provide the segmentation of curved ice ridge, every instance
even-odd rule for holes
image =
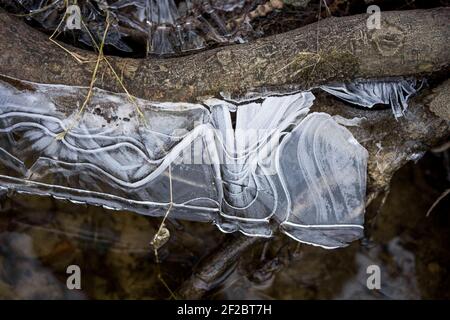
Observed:
[[[414,79],[404,79],[400,80],[384,80],[380,81],[368,80],[361,80],[349,83],[343,83],[332,85],[326,85],[319,87],[329,93],[350,103],[370,108],[377,104],[389,104],[391,107],[395,118],[402,117],[408,106],[407,102],[409,98],[419,90],[423,82],[418,83],[418,81]]]
[[[156,103],[138,99],[137,103],[147,121],[142,122],[133,104],[129,103],[125,96],[96,89],[82,117],[70,131],[63,135],[63,131],[75,123],[74,107],[84,99],[86,88],[25,83],[22,91],[0,80],[0,188],[43,195],[120,210],[124,209],[151,216],[163,216],[170,204],[170,179],[172,179],[173,206],[169,216],[174,218],[214,222],[222,232],[239,231],[250,236],[270,237],[278,224],[281,231],[298,241],[328,248],[340,247],[362,236],[363,230],[367,151],[357,142],[350,132],[326,113],[308,113],[315,96],[310,92],[302,92],[288,96],[268,97],[260,103],[252,102],[238,106],[214,98],[201,104],[175,103]]]

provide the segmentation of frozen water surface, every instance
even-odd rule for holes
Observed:
[[[371,108],[377,104],[384,104],[391,105],[393,113],[396,118],[402,117],[408,106],[407,102],[410,96],[416,93],[421,87],[422,83],[418,83],[415,79],[401,79],[403,80],[370,81],[362,80],[349,83],[345,83],[333,85],[326,85],[319,87],[329,93],[348,102],[365,107]]]
[[[81,117],[77,120],[77,106],[81,105],[87,92],[86,88],[36,84],[23,82],[20,90],[0,80],[0,187],[27,193],[40,194],[115,209],[124,209],[152,216],[163,216],[169,207],[171,192],[173,196],[172,218],[214,222],[223,232],[239,231],[247,235],[270,237],[278,224],[281,231],[299,241],[328,248],[340,247],[362,236],[366,179],[367,152],[355,139],[350,132],[327,114],[308,112],[314,101],[313,93],[305,92],[284,96],[272,96],[238,106],[219,99],[208,100],[201,104],[177,103],[157,103],[138,99],[135,105],[130,103],[125,96],[96,89]],[[137,106],[142,111],[145,120],[138,115]]]

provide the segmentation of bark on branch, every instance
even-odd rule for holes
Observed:
[[[169,59],[130,59],[114,57],[109,58],[119,74],[123,74],[125,84],[133,95],[151,100],[180,101],[191,101],[200,96],[216,95],[220,92],[241,93],[249,90],[266,88],[281,90],[302,89],[332,81],[343,81],[360,77],[364,78],[414,75],[420,73],[429,73],[441,70],[450,64],[450,30],[447,25],[450,18],[450,8],[439,9],[383,12],[381,29],[368,30],[366,26],[367,15],[361,15],[327,19],[290,32],[269,37],[246,44],[231,46],[208,51],[189,56]],[[48,40],[46,35],[28,26],[18,18],[0,10],[0,74],[35,82],[86,86],[90,81],[93,63],[79,64],[65,52]],[[116,92],[123,91],[104,63],[96,86]],[[95,54],[74,48],[69,49],[95,61]]]

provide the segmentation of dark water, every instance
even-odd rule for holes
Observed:
[[[367,214],[366,238],[343,249],[329,250],[299,244],[283,236],[257,246],[242,257],[228,278],[206,298],[243,299],[251,298],[266,299],[340,299],[344,298],[367,299],[407,299],[450,298],[450,236],[450,197],[444,198],[426,218],[426,212],[443,191],[450,187],[449,151],[445,153],[428,154],[417,163],[410,163],[397,173],[383,206],[381,199],[369,207]],[[161,221],[126,212],[116,212],[94,207],[81,206],[62,201],[25,195],[5,195],[1,197],[0,224],[0,298],[125,299],[166,299],[171,295],[159,279],[155,258],[149,244]],[[192,272],[199,260],[212,251],[226,237],[213,226],[200,223],[168,223],[171,234],[169,242],[160,251],[161,273],[171,290],[175,290]],[[66,286],[66,268],[73,263],[81,267],[81,290],[68,290]],[[370,265],[379,265],[381,272],[381,290],[369,290],[366,285],[367,277],[366,269]]]

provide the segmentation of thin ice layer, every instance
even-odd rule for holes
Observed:
[[[81,117],[77,118],[76,106],[81,105],[87,93],[87,88],[35,84],[23,81],[19,90],[5,81],[0,81],[0,187],[102,206],[113,209],[125,209],[152,216],[165,215],[172,197],[173,203],[170,216],[174,218],[214,222],[223,232],[239,231],[247,235],[270,237],[274,231],[272,221],[282,224],[282,230],[297,240],[327,247],[341,246],[361,235],[362,215],[364,211],[365,161],[364,149],[358,145],[349,132],[327,115],[314,113],[307,115],[314,99],[310,91],[286,96],[265,98],[262,103],[253,102],[238,106],[219,100],[205,101],[208,108],[200,104],[174,103],[156,103],[137,99],[136,104],[128,102],[126,96],[96,89]],[[358,233],[352,233],[342,228],[336,230],[308,229],[303,225],[318,224],[326,229],[328,225],[341,224],[359,225]],[[309,151],[314,151],[320,163],[312,166]],[[309,174],[317,181],[313,190],[309,180],[304,179]],[[345,173],[345,179],[335,177]],[[357,211],[354,203],[360,204]]]
[[[207,148],[201,153],[203,160],[192,165],[190,147],[193,142],[200,146],[209,144],[207,130],[209,119],[209,111],[200,105],[186,104],[153,104],[137,99],[138,106],[147,121],[141,120],[136,106],[129,103],[125,96],[108,94],[104,91],[96,90],[89,105],[80,119],[76,120],[77,111],[72,108],[85,98],[86,90],[82,88],[26,84],[31,90],[21,92],[3,82],[0,88],[0,123],[1,181],[3,185],[22,191],[52,195],[56,197],[118,209],[127,209],[154,216],[163,215],[170,201],[169,178],[169,165],[173,182],[174,216],[190,208],[192,213],[181,218],[200,220],[211,219],[210,211],[216,211],[220,191],[213,187],[218,171]]]
[[[221,166],[221,172],[224,185],[224,197],[221,208],[222,215],[228,219],[227,228],[231,229],[245,228],[245,233],[251,235],[269,236],[272,232],[268,226],[270,218],[282,207],[280,203],[283,198],[278,196],[278,192],[276,184],[276,170],[274,164],[274,157],[283,133],[294,123],[305,117],[313,103],[314,97],[309,91],[288,96],[267,98],[261,103],[251,103],[237,107],[219,100],[207,101],[210,106],[213,126],[217,128],[216,137],[216,147],[224,156]],[[251,228],[247,227],[248,218],[255,224],[267,227]],[[232,124],[231,115],[236,112],[236,122],[234,130]]]
[[[363,235],[363,224],[365,207],[364,203],[366,183],[367,151],[360,145],[346,128],[338,124],[330,115],[323,113],[312,113],[305,118],[286,138],[280,146],[279,164],[284,188],[290,203],[287,214],[281,225],[282,231],[298,241],[322,246],[328,248],[332,248],[344,246],[349,242],[359,238]]]
[[[401,80],[396,80],[376,81],[372,80],[368,81],[357,81],[355,82],[321,86],[320,88],[329,93],[350,103],[370,108],[377,104],[388,104],[391,106],[393,113],[396,118],[403,116],[408,106],[408,101],[409,97],[416,93],[419,87],[420,87],[415,79],[403,79]]]

